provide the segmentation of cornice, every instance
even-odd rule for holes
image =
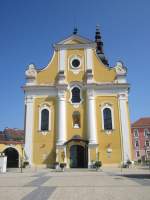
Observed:
[[[93,43],[83,44],[56,44],[53,46],[55,50],[66,49],[83,49],[90,48],[95,49],[96,48],[96,44],[94,41]]]

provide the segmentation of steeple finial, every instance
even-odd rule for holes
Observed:
[[[97,45],[96,52],[99,57],[103,63],[103,64],[108,65],[109,65],[107,60],[104,55],[103,48],[103,43],[101,39],[100,30],[100,28],[98,24],[96,27],[95,37],[95,41]]]
[[[77,27],[74,27],[73,34],[76,35],[78,31]]]

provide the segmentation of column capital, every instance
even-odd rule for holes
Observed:
[[[32,96],[25,96],[25,104],[32,103],[33,103],[34,99],[34,97]]]
[[[66,89],[62,88],[60,88],[58,89],[57,98],[58,100],[62,100],[62,101],[66,100]]]
[[[119,101],[120,100],[128,100],[128,94],[126,93],[122,93],[118,94]]]

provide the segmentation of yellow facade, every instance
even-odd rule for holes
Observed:
[[[92,82],[88,83],[87,76],[88,72],[87,67],[87,50],[85,38],[82,42],[82,37],[77,37],[73,35],[73,36],[59,44],[55,47],[54,54],[49,64],[41,70],[33,69],[33,74],[27,73],[27,79],[32,79],[33,83],[27,83],[24,88],[26,96],[24,97],[28,99],[28,91],[38,92],[38,95],[33,94],[32,109],[33,114],[32,121],[33,126],[29,125],[27,121],[28,112],[26,115],[26,135],[29,135],[28,129],[30,128],[32,134],[30,134],[32,150],[30,152],[31,162],[33,166],[51,166],[56,162],[67,162],[67,166],[70,167],[71,146],[76,145],[83,146],[83,148],[87,148],[86,157],[88,163],[97,160],[101,160],[103,164],[119,164],[124,160],[123,149],[124,142],[123,141],[126,136],[122,136],[122,119],[122,115],[127,121],[128,130],[130,128],[129,113],[120,114],[121,111],[120,106],[122,106],[119,101],[120,94],[123,87],[128,91],[128,84],[119,82],[117,68],[111,68],[103,64],[103,63],[96,53],[96,49],[92,46],[90,52],[92,63]],[[63,88],[60,87],[66,87],[64,93],[66,109],[66,124],[65,141],[63,145],[57,145],[58,127],[58,94],[50,95],[43,90],[46,88],[53,88],[56,93]],[[95,116],[94,116],[96,127],[96,143],[89,145],[88,131],[89,115],[87,115],[88,95],[87,88],[93,87],[91,91],[94,91]],[[51,126],[50,130],[44,132],[40,130],[39,124],[41,119],[40,116],[40,108],[43,106],[50,108],[51,112],[50,122]],[[104,119],[102,119],[102,108],[107,105],[110,106],[113,111],[113,128],[109,131],[105,131],[102,124]],[[71,102],[71,87],[78,84],[81,88],[81,102],[77,105],[74,106]],[[80,114],[80,127],[76,129],[73,125],[73,115],[74,111],[78,111]],[[73,69],[71,65],[71,61],[74,57],[80,59],[80,66],[78,70]],[[64,80],[59,84],[59,75],[61,62],[65,67],[63,70]],[[65,54],[61,57],[61,45],[65,50]],[[130,140],[130,135],[127,135],[127,140]],[[126,104],[125,110],[128,109],[128,104]],[[65,158],[62,156],[65,152]],[[74,138],[78,135],[78,139]],[[25,141],[27,143],[30,138]],[[25,105],[28,106],[28,101]],[[130,155],[127,156],[131,159]],[[63,62],[61,60],[63,56]],[[93,119],[91,115],[91,120]]]

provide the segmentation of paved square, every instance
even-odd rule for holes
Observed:
[[[17,169],[6,173],[7,174],[0,174],[0,200],[64,200],[115,200],[150,200],[150,171],[147,169],[123,169],[122,173],[119,168],[104,168],[97,172],[96,171],[82,170],[67,170],[64,172],[56,172],[55,170],[45,169],[38,170],[24,169],[22,174]]]

